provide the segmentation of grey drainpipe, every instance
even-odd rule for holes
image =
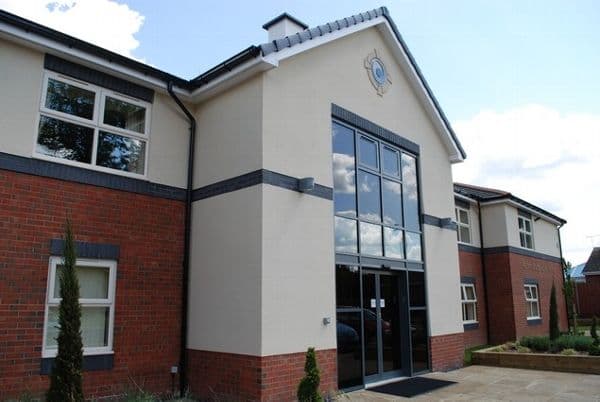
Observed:
[[[486,314],[486,322],[487,342],[489,345],[490,339],[490,315],[489,313],[490,309],[488,301],[488,291],[486,273],[486,268],[484,250],[484,240],[482,226],[482,212],[481,205],[479,200],[477,200],[479,226],[480,242],[480,255],[482,271],[482,277],[484,290],[484,298]]]
[[[189,273],[189,267],[191,240],[191,215],[193,184],[194,158],[195,151],[196,121],[194,117],[176,95],[173,90],[173,84],[170,80],[167,87],[169,94],[189,120],[190,125],[189,129],[190,135],[188,152],[187,183],[185,209],[184,240],[184,244],[182,286],[182,302],[181,325],[180,368],[180,395],[184,395],[187,385],[187,376],[186,369],[187,361],[186,344],[187,346],[188,303],[189,287],[188,289]]]
[[[563,283],[563,288],[564,290],[565,280],[565,271],[566,263],[563,257],[561,236],[560,231],[560,230],[564,225],[564,223],[562,223],[558,226],[557,230],[559,245],[560,258],[561,262],[560,261],[561,267],[561,275]],[[568,316],[569,308],[567,298],[565,293],[564,297],[566,309],[568,329],[569,333],[571,332],[571,327]]]

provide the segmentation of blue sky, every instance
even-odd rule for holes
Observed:
[[[185,78],[192,78],[248,46],[266,41],[267,35],[261,25],[284,10],[312,26],[385,5],[388,9],[468,153],[468,161],[453,168],[454,180],[507,190],[568,220],[562,231],[565,256],[575,264],[584,262],[594,245],[600,246],[600,116],[600,44],[600,1],[467,1],[395,0],[388,3],[356,0],[302,1],[181,1],[163,2],[143,0],[0,0],[1,8],[131,57]]]
[[[600,81],[597,77],[600,64],[600,5],[597,1],[396,1],[386,4],[369,1],[264,1],[259,2],[203,1],[179,1],[175,7],[156,7],[159,3],[140,0],[126,2],[145,16],[145,22],[137,36],[141,45],[132,53],[161,68],[187,78],[198,74],[246,47],[266,41],[266,32],[260,28],[263,23],[284,10],[311,26],[380,6],[386,5],[449,117],[453,119],[467,118],[483,108],[506,109],[515,105],[543,101],[547,105],[565,112],[574,111],[600,113],[600,105],[596,97],[600,90]]]

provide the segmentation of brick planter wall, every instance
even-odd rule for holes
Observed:
[[[117,394],[134,387],[132,380],[149,392],[162,392],[171,390],[170,367],[178,364],[179,355],[184,204],[180,202],[81,184],[0,170],[0,400],[19,396],[23,393],[42,394],[48,387],[48,376],[40,374],[41,352],[51,239],[62,238],[67,211],[70,216],[76,240],[87,242],[115,244],[120,246],[120,256],[117,266],[116,296],[114,330],[114,367],[107,371],[84,372],[84,390],[87,397],[99,397]]]
[[[481,255],[477,252],[459,250],[459,261],[461,278],[464,277],[474,278],[477,297],[477,316],[478,324],[477,328],[465,328],[464,333],[464,347],[467,348],[480,345],[484,345],[488,343],[487,330],[486,303],[485,302],[485,292],[481,262]]]
[[[464,359],[464,346],[463,333],[452,334],[429,337],[432,371],[446,371],[462,367]]]
[[[247,355],[194,350],[188,349],[188,380],[191,393],[196,397],[232,401],[295,401],[297,387],[304,374],[305,352],[260,357]],[[317,350],[317,363],[321,373],[320,389],[323,394],[337,390],[337,380],[336,349]]]
[[[490,352],[484,351],[477,351],[473,353],[473,363],[481,365],[492,366],[554,371],[565,372],[571,372],[589,374],[600,374],[600,357],[586,356],[567,356],[551,354],[517,353]]]

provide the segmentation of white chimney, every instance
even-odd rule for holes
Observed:
[[[283,13],[266,23],[261,27],[268,31],[268,40],[271,41],[295,34],[308,28],[308,26],[302,22],[287,13]]]

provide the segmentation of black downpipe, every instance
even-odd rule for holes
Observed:
[[[479,200],[477,202],[479,226],[480,248],[480,255],[482,271],[482,276],[484,292],[484,298],[486,314],[486,322],[487,342],[489,345],[490,339],[490,307],[488,301],[488,290],[486,274],[486,268],[484,250],[484,240],[482,226],[482,215],[481,204]]]
[[[560,229],[565,225],[562,223],[558,226],[557,230],[559,245],[560,258],[561,262],[560,261],[561,267],[561,275],[563,282],[563,289],[565,289],[566,271],[565,272],[566,266],[566,262],[563,257],[562,245]],[[563,291],[565,303],[567,318],[568,331],[571,332],[571,325],[569,317],[569,307],[566,295]]]
[[[193,184],[194,156],[195,152],[196,122],[194,117],[176,95],[173,90],[173,84],[170,80],[167,87],[169,94],[189,120],[190,125],[189,129],[190,135],[188,154],[187,183],[185,210],[184,241],[182,288],[181,338],[179,371],[180,387],[180,395],[184,395],[187,385],[187,377],[186,373],[187,357],[186,349],[187,341],[187,327],[188,321],[187,317],[188,311],[188,299],[189,291],[188,287],[189,275],[189,267],[191,240],[191,215]]]

